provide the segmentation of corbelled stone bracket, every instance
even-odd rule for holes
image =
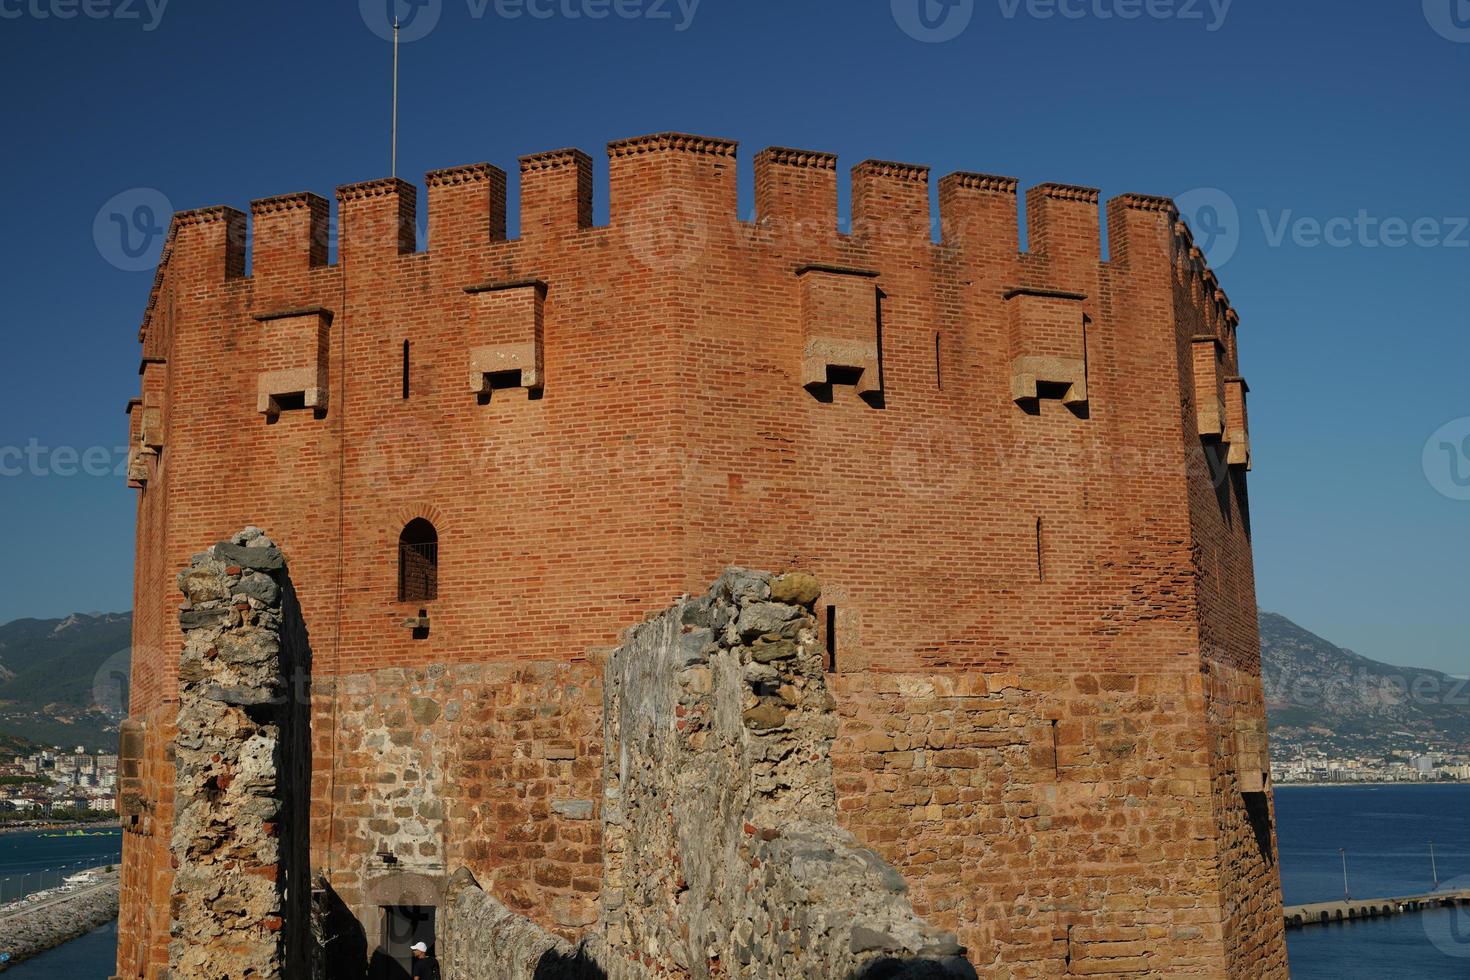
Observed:
[[[1229,466],[1242,466],[1248,471],[1251,467],[1251,459],[1246,401],[1249,388],[1244,378],[1236,376],[1225,379],[1225,414],[1226,418],[1225,437],[1229,443],[1227,462]]]
[[[493,282],[465,287],[476,306],[470,328],[469,353],[469,388],[478,395],[488,396],[496,385],[494,379],[508,375],[517,376],[516,386],[538,392],[543,386],[543,339],[544,309],[548,288],[542,280],[528,279],[503,282]]]
[[[1240,791],[1246,793],[1264,793],[1269,785],[1270,764],[1264,720],[1259,718],[1241,718],[1236,721],[1235,741],[1236,757],[1236,773]]]
[[[835,383],[851,383],[860,396],[873,397],[881,394],[881,325],[879,311],[882,293],[874,281],[877,272],[832,266],[809,265],[798,268],[803,343],[802,384],[810,390],[825,390]]]
[[[1194,382],[1196,399],[1197,430],[1201,437],[1220,439],[1224,438],[1226,426],[1225,387],[1222,367],[1224,351],[1223,346],[1213,334],[1194,336],[1192,345]]]
[[[287,409],[302,408],[322,412],[327,408],[330,352],[330,326],[334,314],[321,306],[253,314],[253,318],[262,325],[261,362],[266,368],[259,374],[257,411],[272,421]]]
[[[1083,407],[1088,401],[1085,295],[1066,291],[1015,286],[1004,293],[1007,311],[1013,401],[1023,404],[1054,395],[1068,407]]]
[[[129,440],[130,450],[127,473],[127,483],[130,488],[141,489],[145,487],[151,478],[152,464],[156,463],[158,455],[157,448],[146,444],[144,435],[145,423],[145,410],[142,398],[134,398],[127,403],[126,412],[129,419]],[[161,415],[158,421],[161,427]]]

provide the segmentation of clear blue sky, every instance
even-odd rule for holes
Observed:
[[[1470,88],[1470,3],[1458,0],[1346,3],[1334,0],[929,0],[419,0],[403,48],[401,174],[486,159],[513,173],[517,155],[575,144],[600,157],[606,140],[673,128],[742,140],[744,208],[749,208],[752,154],[773,143],[837,151],[845,167],[870,156],[1015,175],[1027,184],[1050,180],[1181,196],[1212,243],[1223,281],[1240,313],[1256,466],[1251,484],[1260,602],[1335,641],[1381,659],[1470,671],[1467,555],[1470,497],[1470,303],[1470,170],[1465,98]],[[125,441],[124,401],[137,392],[135,335],[151,280],[144,228],[166,224],[166,211],[310,189],[329,196],[336,185],[386,174],[389,47],[364,22],[385,18],[385,0],[321,3],[110,0],[0,0],[0,68],[5,84],[3,291],[5,381],[0,396],[0,528],[6,551],[0,620],[129,605],[134,495],[116,475],[68,475]],[[109,214],[137,221],[125,242]]]

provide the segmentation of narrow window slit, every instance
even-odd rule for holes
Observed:
[[[1043,526],[1042,518],[1038,516],[1035,523],[1035,545],[1037,582],[1045,582]]]
[[[936,386],[938,390],[943,390],[942,377],[941,342],[941,335],[936,331],[935,338],[935,360]]]
[[[1052,719],[1050,725],[1051,729],[1052,749],[1054,772],[1054,776],[1059,779],[1060,775],[1059,748],[1059,723],[1057,719]]]
[[[401,398],[407,400],[410,395],[410,340],[404,339],[402,347],[402,367],[401,390]]]

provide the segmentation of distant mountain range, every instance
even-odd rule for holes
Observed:
[[[1380,755],[1391,749],[1470,751],[1470,681],[1426,668],[1400,667],[1377,662],[1332,644],[1278,614],[1262,612],[1259,616],[1263,671],[1273,756],[1291,758],[1302,748],[1316,748],[1333,755]]]
[[[1260,613],[1263,674],[1274,755],[1290,758],[1303,748],[1316,748],[1334,754],[1379,754],[1393,747],[1470,751],[1470,682],[1427,669],[1397,667],[1377,662],[1336,646],[1278,614]],[[114,750],[125,700],[132,615],[126,614],[76,614],[61,620],[22,619],[0,626],[0,754],[13,753],[6,737],[49,745]]]
[[[75,614],[64,619],[22,619],[0,626],[0,739],[7,736],[70,749],[80,745],[92,750],[116,751],[118,727],[124,705],[131,636],[131,613],[115,614]],[[0,753],[10,751],[0,742]]]

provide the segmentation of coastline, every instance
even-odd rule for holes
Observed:
[[[120,828],[121,824],[115,817],[94,821],[69,821],[61,822],[47,821],[6,823],[0,826],[0,835],[41,831],[104,828]]]
[[[4,939],[0,941],[0,953],[7,954],[0,966],[0,973],[43,952],[60,946],[118,918],[119,874],[114,870],[102,875],[99,882],[72,892],[40,893],[7,906],[0,913],[0,925],[4,932]]]

